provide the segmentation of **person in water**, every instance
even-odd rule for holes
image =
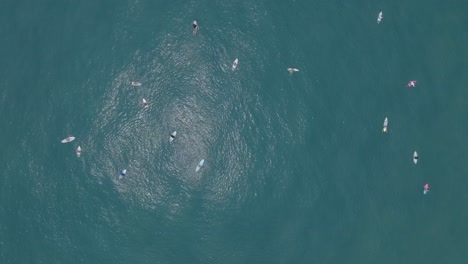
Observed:
[[[426,183],[424,186],[424,190],[423,193],[425,194],[429,192],[430,190],[429,184]]]
[[[193,35],[197,35],[196,34],[198,30],[199,29],[196,21],[193,21],[193,25],[192,23],[193,27]]]

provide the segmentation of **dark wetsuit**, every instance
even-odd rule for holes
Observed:
[[[197,26],[196,24],[193,24],[193,27],[194,29],[198,27]]]

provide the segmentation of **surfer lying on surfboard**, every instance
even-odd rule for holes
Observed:
[[[377,23],[379,24],[382,20],[383,16],[383,12],[381,12],[378,14]]]
[[[237,68],[238,64],[238,58],[236,58],[232,64],[232,68],[233,70]]]
[[[126,169],[125,169],[123,170],[122,170],[119,176],[119,180],[120,179],[126,176]]]
[[[169,139],[171,143],[176,137],[177,132],[175,131],[171,133],[170,135],[170,139]]]
[[[295,72],[299,72],[300,71],[296,68],[289,68],[287,69],[290,73],[290,75]]]
[[[407,87],[415,87],[416,83],[416,80],[410,80],[412,81],[408,82]]]
[[[71,136],[70,136],[66,138],[61,141],[61,143],[68,143],[73,141],[74,139],[75,141],[75,137]]]
[[[424,190],[423,193],[425,194],[430,191],[429,183],[428,185],[427,182],[424,186]]]
[[[387,131],[388,122],[388,118],[386,117],[384,121],[383,128],[382,132],[386,133]]]
[[[199,28],[197,23],[196,20],[194,20],[192,25],[193,27],[193,32],[192,32],[194,36],[196,35]]]
[[[419,157],[417,152],[415,151],[414,150],[413,159],[414,164],[417,164]]]
[[[200,161],[196,167],[196,172],[197,172],[203,167],[204,163],[204,159],[200,160]]]

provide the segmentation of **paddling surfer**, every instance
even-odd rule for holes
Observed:
[[[424,186],[424,190],[423,193],[425,194],[429,192],[430,190],[429,184],[426,183]]]
[[[196,35],[199,28],[197,23],[195,19],[192,24],[193,28],[193,32],[192,32],[194,36]]]
[[[294,72],[298,72],[299,70],[296,68],[288,68],[287,70],[289,71],[290,75],[294,73]]]
[[[415,87],[416,83],[416,80],[410,80],[412,81],[408,82],[407,87]]]

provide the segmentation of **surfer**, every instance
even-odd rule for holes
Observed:
[[[387,131],[388,122],[388,118],[386,117],[384,121],[383,128],[382,132],[386,133]]]
[[[299,72],[299,70],[295,68],[289,68],[287,69],[290,73],[290,75],[295,72]]]
[[[408,82],[407,87],[415,87],[416,83],[416,80],[410,80],[412,81]]]
[[[383,14],[381,11],[378,15],[377,22],[379,24],[383,18]]]
[[[143,105],[145,109],[146,107],[147,109],[148,105],[147,101],[143,98]]]
[[[132,81],[131,84],[132,86],[137,87],[141,86],[141,83],[136,81]]]
[[[232,68],[233,70],[237,68],[238,64],[238,58],[236,58],[232,64]]]
[[[199,28],[197,23],[196,20],[194,20],[192,25],[193,27],[193,35],[197,35],[196,34]]]
[[[419,157],[417,152],[415,151],[414,150],[413,159],[414,164],[417,164]]]
[[[202,161],[201,159],[199,163],[196,167],[196,172],[197,172],[203,167],[204,163],[204,159],[202,159]]]
[[[61,143],[68,143],[73,141],[74,139],[75,141],[75,137],[71,136],[70,136],[66,138],[61,141]]]
[[[119,176],[119,180],[120,179],[126,176],[126,169],[125,169],[123,170],[122,170]]]
[[[176,137],[177,132],[175,131],[170,134],[170,138],[169,141],[172,142]]]
[[[429,183],[428,185],[427,182],[424,186],[424,190],[423,193],[425,194],[430,191]]]

